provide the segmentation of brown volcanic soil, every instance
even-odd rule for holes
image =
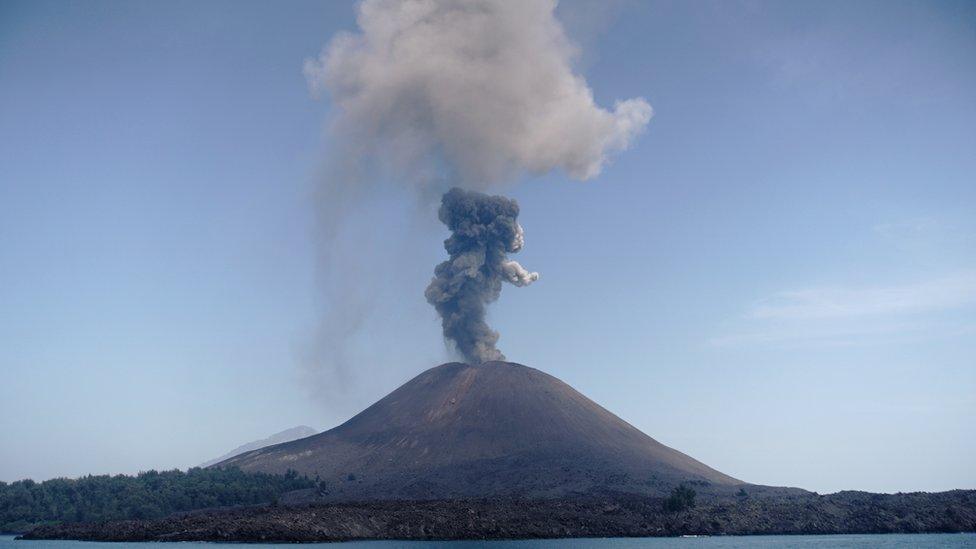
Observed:
[[[509,496],[554,498],[605,490],[659,496],[680,482],[695,481],[699,493],[737,489],[742,483],[652,439],[559,380],[536,369],[513,363],[491,362],[476,366],[450,362],[422,373],[342,425],[318,435],[242,454],[216,465],[238,467],[243,470],[282,473],[290,469],[325,481],[319,498],[329,501],[376,499],[441,499]]]

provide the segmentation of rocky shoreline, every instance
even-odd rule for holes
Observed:
[[[514,539],[585,537],[635,537],[696,535],[815,534],[976,532],[976,490],[957,490],[941,493],[879,494],[847,491],[823,496],[814,494],[795,497],[746,497],[704,503],[679,512],[664,512],[661,498],[627,495],[531,500],[509,499],[410,501],[380,501],[261,506],[186,513],[157,520],[135,520],[41,526],[21,537],[25,539],[65,539],[95,541],[213,541],[236,542],[306,542],[395,539],[405,540]]]

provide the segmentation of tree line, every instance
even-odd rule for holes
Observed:
[[[275,502],[280,494],[293,490],[314,487],[315,482],[290,470],[285,476],[260,473],[246,473],[234,468],[192,468],[184,472],[179,470],[142,472],[137,475],[87,476],[75,479],[59,478],[38,482],[29,479],[8,483],[0,481],[0,532],[24,532],[36,525],[63,522],[82,522],[127,519],[147,519],[158,518],[177,512],[213,507],[245,505]]]

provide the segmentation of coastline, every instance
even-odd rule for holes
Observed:
[[[694,508],[674,513],[663,512],[661,499],[625,495],[549,500],[496,499],[415,501],[370,501],[343,503],[313,503],[214,510],[180,514],[157,520],[134,520],[41,526],[23,535],[22,539],[119,541],[320,542],[362,540],[475,540],[637,537],[674,537],[688,535],[799,535],[976,532],[976,490],[957,490],[943,493],[885,494],[850,492],[794,498],[756,498],[744,501],[706,502]]]

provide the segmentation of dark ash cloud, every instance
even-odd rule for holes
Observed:
[[[524,245],[523,229],[517,222],[519,208],[516,200],[453,188],[443,196],[438,217],[453,233],[443,244],[451,258],[435,267],[435,275],[424,295],[441,316],[444,337],[453,343],[467,362],[474,364],[506,358],[495,346],[500,335],[488,326],[485,319],[487,305],[499,297],[503,281],[519,286],[529,285],[538,279],[538,273],[528,271],[515,261],[508,259],[507,254],[518,252]]]

